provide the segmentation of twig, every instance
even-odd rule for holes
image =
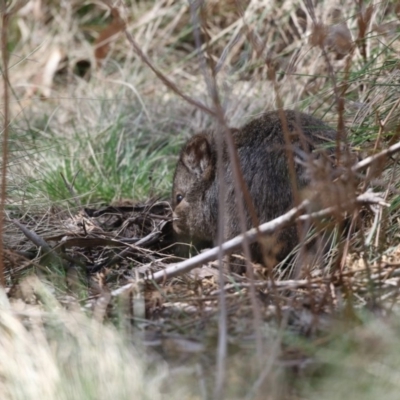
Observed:
[[[45,252],[49,253],[53,251],[53,250],[49,244],[42,238],[34,232],[28,229],[25,225],[21,224],[18,220],[14,219],[13,218],[12,223],[18,227],[28,239],[38,247],[41,247]]]
[[[124,31],[125,35],[135,52],[140,58],[155,74],[166,86],[189,103],[205,112],[210,115],[215,117],[216,115],[214,111],[202,103],[190,97],[185,94],[178,88],[174,82],[173,82],[166,76],[157,68],[153,64],[147,56],[136,42],[130,32],[128,32],[125,25]]]
[[[4,263],[3,232],[4,228],[5,214],[6,186],[7,182],[8,145],[9,129],[9,90],[8,61],[8,50],[7,46],[8,40],[8,30],[9,14],[4,4],[1,11],[2,15],[1,38],[3,77],[3,104],[4,122],[2,150],[1,184],[0,203],[0,285],[4,287],[5,286]]]
[[[129,247],[127,247],[123,250],[114,256],[109,260],[93,266],[89,271],[93,273],[98,271],[103,268],[109,268],[115,264],[119,261],[124,257],[128,256],[134,249],[148,246],[157,241],[160,236],[162,232],[162,226],[160,226],[159,230],[154,231],[139,240],[134,244],[124,244]]]
[[[340,206],[334,206],[328,207],[322,210],[307,214],[302,215],[298,217],[298,220],[305,221],[309,220],[318,219],[332,214],[337,211],[339,207],[344,210],[349,207],[355,203],[361,205],[378,205],[384,207],[388,207],[390,204],[386,202],[380,197],[379,193],[374,193],[371,189],[366,192],[356,197],[354,201],[350,201],[340,204]]]
[[[220,246],[224,240],[224,230],[223,223],[225,216],[224,197],[227,189],[224,174],[222,159],[224,139],[228,142],[229,149],[230,130],[226,123],[224,108],[221,106],[215,73],[213,59],[208,53],[210,65],[208,65],[202,46],[200,31],[200,26],[199,15],[201,16],[204,9],[204,2],[189,1],[192,21],[194,31],[193,32],[200,66],[215,112],[216,119],[223,130],[220,134],[216,136],[217,154],[217,177],[220,183],[218,198],[218,213],[220,217],[218,222],[217,235],[217,241]],[[225,293],[221,292],[219,296],[219,304],[218,345],[216,353],[216,372],[214,392],[214,398],[218,399],[224,397],[226,374],[227,344],[227,309]],[[219,245],[218,257],[219,281],[219,285],[223,285],[223,254],[222,249]],[[241,214],[243,214],[240,203],[238,204],[239,212],[239,221],[241,221]],[[234,169],[237,165],[231,157]],[[235,182],[237,180],[234,172]]]
[[[46,241],[34,232],[30,230],[25,226],[15,219],[11,222],[18,227],[28,239],[34,243],[34,244],[42,249],[44,253],[43,255],[49,257],[50,262],[54,262],[62,265],[62,260],[59,258],[54,249],[52,249],[50,245],[48,245]]]
[[[322,283],[330,283],[330,279],[325,279],[317,278],[310,283],[309,279],[290,280],[274,281],[269,280],[265,281],[255,282],[253,283],[255,287],[260,288],[264,288],[271,289],[275,287],[278,290],[296,290],[302,288],[309,288],[310,286],[314,289],[319,288]],[[226,291],[232,289],[236,290],[242,288],[249,288],[252,283],[242,282],[236,282],[233,284],[228,284],[223,287],[223,289],[218,289],[211,292],[208,296],[212,296],[218,294],[222,290]]]
[[[400,151],[400,142],[398,142],[386,149],[372,156],[370,156],[355,164],[351,169],[352,172],[357,172],[364,169],[369,166],[377,162],[381,161],[385,158],[394,154]]]
[[[77,176],[79,174],[80,170],[78,170],[75,174],[71,183],[69,183],[63,173],[60,173],[62,179],[73,200],[75,201],[76,205],[78,208],[82,208],[82,206],[81,202],[74,189],[73,186]]]
[[[254,243],[257,239],[259,230],[263,235],[273,233],[278,229],[288,224],[292,223],[298,214],[304,211],[309,204],[309,200],[304,200],[299,206],[292,209],[285,214],[273,220],[263,224],[257,228],[253,228],[246,232],[222,244],[221,247],[216,247],[189,259],[167,268],[163,271],[157,272],[151,276],[150,276],[145,280],[159,282],[165,279],[180,275],[187,272],[196,267],[217,258],[220,250],[224,254],[231,252],[242,247],[243,242],[246,238],[249,244]]]
[[[63,259],[73,264],[79,265],[81,268],[85,268],[85,264],[82,262],[64,253],[58,254],[55,248],[53,248],[41,237],[34,232],[28,229],[25,225],[21,224],[18,220],[14,219],[13,218],[12,223],[18,227],[29,240],[33,242],[36,246],[41,248],[45,252],[41,257],[48,256],[51,261],[59,264],[63,266]]]

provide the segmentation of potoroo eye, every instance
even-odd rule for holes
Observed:
[[[177,194],[176,197],[176,203],[179,204],[183,199],[183,195],[181,194]]]

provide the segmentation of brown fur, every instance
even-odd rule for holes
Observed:
[[[233,139],[236,146],[244,179],[247,184],[260,224],[280,216],[293,206],[292,186],[290,181],[285,148],[285,141],[279,111],[267,112],[239,129],[232,130]],[[174,230],[180,239],[189,242],[215,242],[218,223],[218,201],[219,185],[217,177],[217,149],[215,138],[218,132],[206,131],[195,135],[185,144],[181,152],[174,175],[172,204],[174,212]],[[334,141],[337,133],[319,120],[309,115],[293,111],[284,111],[293,151],[297,148],[306,153],[319,153],[320,144]],[[223,167],[226,182],[224,231],[225,239],[229,239],[241,233],[235,194],[232,167],[224,144],[223,155]],[[295,227],[284,228],[277,238],[279,251],[275,251],[277,262],[282,259],[291,251],[298,241]],[[297,185],[301,189],[307,185],[304,168],[296,164]],[[252,247],[252,255],[255,261],[262,261],[261,253],[257,247]],[[247,229],[252,227],[251,218],[246,210]]]

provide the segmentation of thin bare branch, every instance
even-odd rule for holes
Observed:
[[[178,88],[176,84],[165,75],[154,65],[136,42],[132,34],[125,27],[124,32],[128,40],[132,47],[135,52],[140,58],[155,74],[167,87],[190,104],[200,109],[208,114],[212,116],[216,116],[215,112],[211,109],[202,103],[185,94]]]
[[[366,158],[354,165],[351,169],[352,172],[357,172],[366,168],[378,162],[382,162],[383,161],[388,157],[400,151],[400,142],[398,142],[384,150],[372,156],[370,156]]]
[[[0,204],[0,285],[5,287],[4,264],[3,231],[4,229],[5,211],[7,176],[8,152],[9,122],[10,117],[9,114],[9,87],[8,64],[8,59],[9,55],[7,46],[8,42],[8,33],[9,13],[3,8],[2,16],[1,39],[2,57],[3,89],[3,102],[4,124],[3,132],[2,151],[1,183]]]

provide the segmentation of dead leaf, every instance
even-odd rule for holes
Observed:
[[[325,25],[322,23],[317,23],[313,25],[313,27],[312,32],[310,36],[309,42],[311,46],[317,46],[321,47],[324,45],[326,38],[327,33],[327,29]]]
[[[353,46],[353,41],[351,33],[345,21],[341,23],[330,26],[328,31],[328,35],[326,39],[326,45],[331,48],[337,53],[341,55],[347,54],[352,50]]]
[[[208,266],[204,266],[202,267],[196,268],[192,270],[188,273],[191,278],[201,280],[207,278],[213,277],[218,278],[219,273],[217,269],[212,268]]]
[[[366,33],[371,21],[373,12],[373,6],[371,5],[366,8],[366,10],[362,10],[359,14],[357,20],[359,30],[358,39],[364,39],[366,35]]]
[[[125,27],[125,22],[120,16],[119,12],[117,8],[112,8],[111,13],[113,17],[111,24],[106,27],[99,35],[95,42],[95,55],[97,66],[101,66],[102,63],[108,54],[110,50],[110,43],[115,40],[119,32],[121,32]]]

